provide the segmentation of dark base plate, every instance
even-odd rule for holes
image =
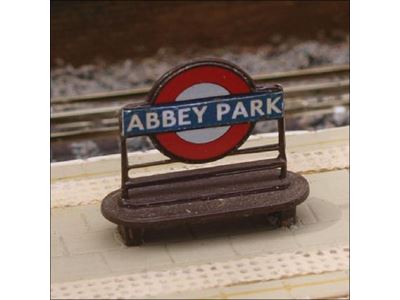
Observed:
[[[129,199],[125,199],[125,205],[121,205],[121,191],[117,190],[106,196],[102,203],[101,209],[104,217],[114,223],[118,224],[118,228],[124,241],[128,245],[140,245],[143,240],[143,233],[146,228],[160,228],[185,223],[194,223],[211,222],[225,219],[258,215],[273,215],[278,216],[280,226],[290,226],[295,220],[295,212],[296,206],[305,200],[309,194],[309,185],[305,178],[289,171],[285,179],[279,179],[279,170],[257,170],[236,176],[228,173],[217,178],[202,178],[176,183],[171,178],[174,174],[162,175],[157,175],[149,177],[155,184],[130,190]],[[157,182],[162,182],[163,176],[169,178],[168,184],[157,184]]]

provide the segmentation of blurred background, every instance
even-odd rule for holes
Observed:
[[[121,106],[130,102],[143,100],[152,83],[172,67],[199,58],[224,58],[236,64],[246,71],[260,84],[275,82],[283,85],[286,93],[287,130],[310,130],[349,125],[349,1],[150,1],[99,1],[51,1],[51,161],[59,161],[89,157],[119,152],[116,113]],[[149,149],[153,147],[146,137],[131,139],[129,146],[130,151]],[[260,122],[253,133],[274,132],[276,128],[268,122]]]

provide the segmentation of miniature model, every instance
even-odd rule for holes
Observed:
[[[233,64],[220,60],[204,60],[186,64],[168,72],[156,83],[144,103],[122,107],[120,118],[121,162],[121,189],[113,192],[104,199],[102,205],[102,213],[109,220],[117,224],[126,245],[140,245],[143,241],[143,233],[146,228],[155,228],[178,223],[205,222],[226,218],[256,215],[276,215],[280,221],[280,225],[291,225],[295,220],[296,206],[306,199],[309,193],[309,185],[303,177],[288,171],[285,149],[284,96],[281,86],[256,87],[249,75]],[[279,151],[277,158],[151,176],[133,179],[129,177],[129,171],[152,164],[128,165],[126,139],[148,134],[156,148],[170,158],[169,162],[177,161],[200,164],[222,158],[229,154],[238,154],[268,151]],[[254,148],[239,149],[249,136],[256,122],[261,120],[269,120],[278,122],[278,143]]]

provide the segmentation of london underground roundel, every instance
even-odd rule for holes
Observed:
[[[251,93],[255,88],[253,82],[249,76],[234,65],[223,61],[198,61],[177,68],[168,73],[157,82],[149,97],[151,104],[155,106],[178,103],[195,99],[231,95]],[[195,163],[201,163],[215,160],[224,156],[241,145],[246,140],[254,125],[250,122],[218,127],[187,130],[175,132],[159,133],[151,135],[151,139],[158,149],[169,157],[173,157],[185,161]]]

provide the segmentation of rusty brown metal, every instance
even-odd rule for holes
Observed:
[[[303,176],[288,172],[285,180],[280,179],[278,170],[260,170],[256,172],[251,172],[235,176],[229,175],[221,176],[210,188],[210,181],[206,178],[188,181],[184,185],[171,183],[162,185],[138,189],[134,191],[129,199],[133,203],[137,201],[137,205],[119,205],[118,202],[121,197],[121,190],[114,191],[105,198],[102,204],[102,213],[110,221],[118,224],[120,231],[125,232],[122,236],[126,245],[140,245],[143,239],[143,234],[148,229],[156,229],[181,224],[188,224],[210,222],[238,217],[265,216],[266,223],[268,216],[272,214],[277,215],[280,226],[291,226],[295,220],[295,208],[309,196],[309,185]],[[235,187],[235,191],[227,193],[213,194],[217,190],[230,187]],[[281,188],[276,188],[277,183],[281,184]],[[198,186],[195,190],[189,189],[194,186]],[[171,180],[176,175],[169,175]],[[149,199],[155,199],[152,203]],[[208,186],[205,191],[204,185]]]
[[[256,215],[268,215],[273,214],[278,217],[280,226],[290,226],[295,220],[295,209],[297,205],[306,199],[309,193],[309,186],[307,182],[302,176],[287,171],[287,161],[285,149],[285,120],[283,116],[276,120],[278,124],[278,144],[267,145],[239,150],[240,146],[247,138],[251,130],[228,154],[238,154],[276,151],[280,154],[275,158],[236,164],[156,175],[140,178],[130,178],[129,171],[136,168],[150,166],[155,163],[148,163],[137,165],[129,165],[126,143],[127,138],[123,133],[121,115],[120,115],[119,127],[121,146],[121,189],[113,192],[106,196],[102,204],[101,211],[108,220],[117,224],[120,233],[126,245],[138,245],[142,243],[144,234],[146,229],[168,226],[176,224],[212,221],[234,217],[246,217]],[[251,77],[234,65],[220,60],[206,60],[193,62],[170,71],[157,82],[149,94],[147,101],[151,105],[160,88],[164,86],[169,79],[190,67],[202,65],[222,65],[243,77],[251,87],[252,92],[271,90],[283,91],[279,84],[265,87],[256,87],[252,81]],[[158,144],[158,140],[151,136],[152,141],[159,150],[171,158],[162,163],[178,161],[193,163],[193,161],[183,159],[174,155]],[[221,158],[228,153],[224,154],[209,161]],[[138,107],[137,103],[128,107]]]

